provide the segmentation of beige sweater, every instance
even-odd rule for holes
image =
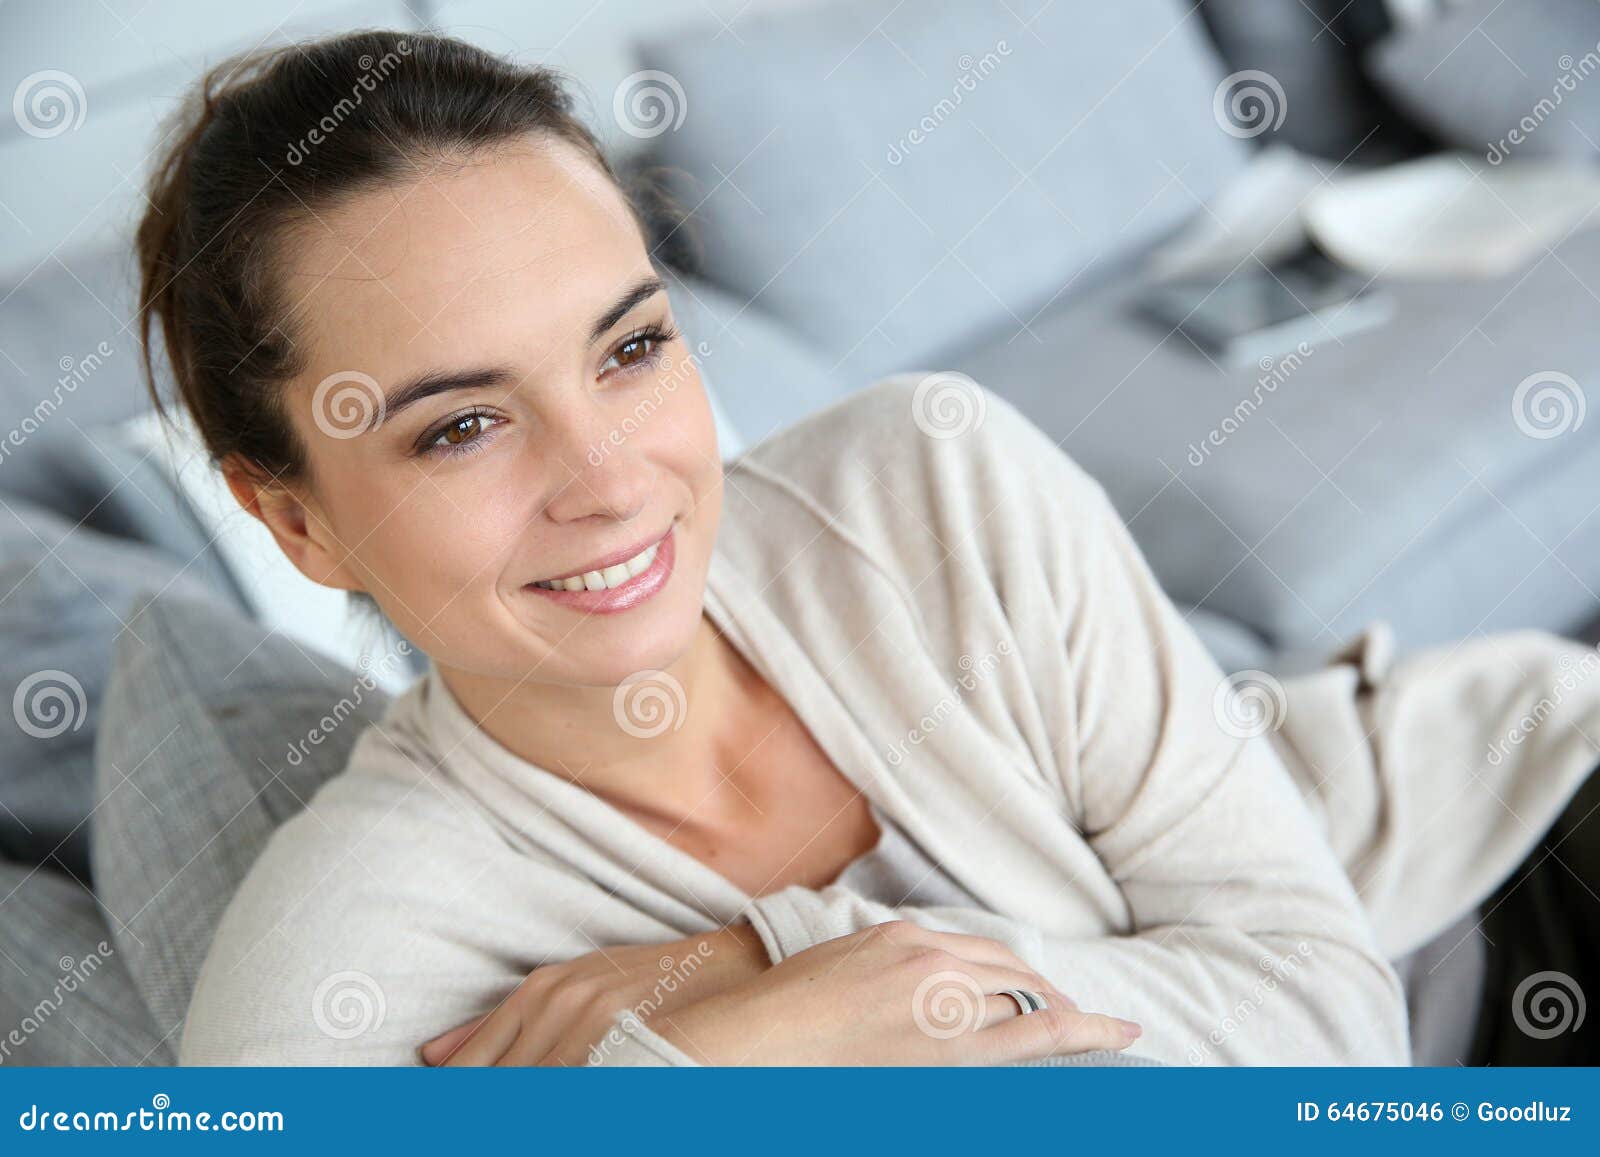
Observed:
[[[475,727],[434,674],[416,683],[358,743],[349,766],[276,832],[224,916],[201,975],[179,1046],[183,1064],[414,1064],[417,1044],[495,1005],[532,969],[610,945],[664,942],[748,917],[774,959],[895,916],[1004,940],[1082,1005],[1141,1022],[1135,1053],[1173,1064],[1406,1064],[1409,1058],[1403,997],[1391,962],[1469,911],[1521,858],[1578,784],[1591,756],[1568,722],[1600,729],[1594,692],[1575,693],[1495,765],[1486,751],[1585,650],[1542,636],[1510,636],[1389,665],[1381,632],[1371,633],[1347,663],[1284,684],[1287,715],[1271,742],[1218,723],[1220,671],[1159,588],[1101,489],[1006,402],[987,393],[981,423],[958,437],[928,437],[913,420],[917,376],[902,375],[852,397],[752,450],[728,470],[724,518],[705,593],[707,613],[792,705],[842,771],[985,907],[902,909],[838,886],[752,896],[574,784],[516,758]],[[610,1064],[692,1064],[637,1016],[625,1015],[598,1060]]]

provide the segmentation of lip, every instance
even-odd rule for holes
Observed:
[[[660,546],[650,567],[619,587],[594,591],[585,589],[576,591],[556,590],[525,584],[523,590],[534,595],[541,596],[580,612],[591,614],[611,614],[629,610],[653,597],[666,585],[672,573],[675,561],[676,521],[663,537],[611,555],[588,566],[585,570],[596,570],[625,561],[635,556],[656,542]],[[551,576],[548,581],[569,576]]]
[[[667,533],[654,539],[640,541],[632,546],[605,555],[574,571],[552,576],[542,576],[538,581],[558,581],[580,576],[590,571],[600,571],[633,558],[651,546],[662,541],[671,534],[671,525]]]

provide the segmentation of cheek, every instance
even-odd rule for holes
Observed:
[[[474,606],[468,590],[477,584],[493,584],[507,554],[526,527],[526,512],[516,508],[513,489],[495,485],[489,470],[467,471],[450,481],[417,472],[407,486],[391,492],[369,486],[352,488],[351,500],[341,514],[341,539],[353,544],[354,562],[364,573],[369,590],[400,625],[433,621],[453,607]]]
[[[714,484],[721,474],[720,451],[717,445],[715,423],[707,394],[697,373],[690,373],[662,393],[659,414],[662,420],[646,423],[642,430],[653,456],[667,464],[699,494]]]

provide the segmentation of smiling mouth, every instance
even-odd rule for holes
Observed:
[[[662,540],[658,540],[634,556],[611,565],[562,578],[538,581],[529,585],[543,589],[558,591],[605,590],[621,587],[648,569],[655,562]]]

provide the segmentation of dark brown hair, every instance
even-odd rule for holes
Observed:
[[[518,66],[456,39],[373,30],[283,48],[221,64],[202,79],[167,131],[167,150],[149,185],[149,208],[137,231],[144,369],[156,407],[166,413],[154,366],[152,322],[157,321],[178,394],[217,462],[233,454],[269,475],[295,477],[305,463],[281,403],[283,385],[300,370],[286,306],[274,286],[274,261],[286,233],[358,192],[414,173],[420,160],[454,157],[535,134],[566,141],[582,150],[622,191],[646,240],[670,210],[670,200],[642,170],[630,185],[619,180],[597,140],[576,114],[562,76],[551,70]]]

